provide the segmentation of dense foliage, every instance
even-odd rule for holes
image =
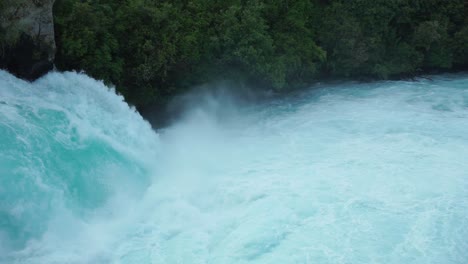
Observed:
[[[15,12],[17,8],[23,5],[26,0],[0,0],[0,60],[5,56],[9,46],[16,44],[20,36],[21,30],[22,32],[21,24],[13,23],[15,19]]]
[[[233,79],[277,90],[301,87],[315,79],[328,77],[387,78],[412,75],[422,71],[461,68],[468,66],[468,5],[462,0],[244,0],[57,0],[55,8],[56,34],[58,48],[57,63],[59,68],[65,70],[83,70],[94,77],[113,84],[131,103],[140,106],[164,100],[170,96],[191,86],[216,79]]]

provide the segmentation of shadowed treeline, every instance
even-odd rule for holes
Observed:
[[[228,79],[278,91],[303,87],[317,79],[330,78],[359,78],[382,79],[412,76],[421,72],[462,69],[468,65],[468,7],[463,0],[337,0],[333,1],[317,0],[275,0],[271,1],[251,0],[226,0],[220,1],[194,0],[190,1],[108,0],[57,0],[55,7],[56,38],[58,49],[56,64],[60,70],[85,70],[87,74],[114,84],[127,100],[139,108],[156,103],[161,103],[190,87],[212,81]]]

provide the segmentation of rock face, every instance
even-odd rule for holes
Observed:
[[[52,69],[56,50],[54,32],[53,14],[52,11],[55,0],[3,0],[3,5],[0,11],[0,40],[1,44],[0,57],[0,67],[9,71],[18,77],[29,80],[34,80],[40,77]]]

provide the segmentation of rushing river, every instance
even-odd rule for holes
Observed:
[[[17,79],[5,72],[0,72],[0,263],[78,264],[99,263],[350,263],[468,263],[468,75],[435,76],[432,80],[379,82],[368,84],[346,83],[318,86],[306,91],[255,105],[238,106],[231,100],[217,96],[205,97],[177,122],[157,133],[117,95],[102,84],[82,74],[70,73],[52,73],[32,84]]]

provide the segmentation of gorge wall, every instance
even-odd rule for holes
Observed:
[[[53,13],[52,12],[55,0],[2,0],[0,4],[0,68],[4,69],[21,78],[29,80],[34,80],[40,77],[52,69],[56,50],[54,31]]]

